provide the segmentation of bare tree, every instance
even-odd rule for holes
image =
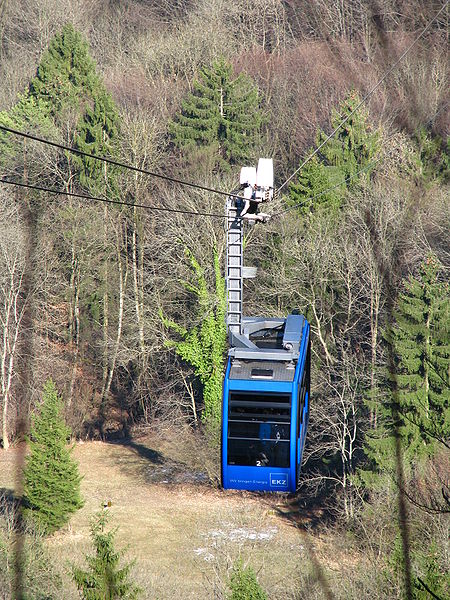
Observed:
[[[18,344],[26,302],[30,299],[23,296],[23,283],[25,262],[24,255],[24,241],[23,226],[18,209],[10,190],[0,189],[0,318],[1,334],[0,357],[0,377],[2,405],[2,433],[3,447],[7,450],[10,445],[10,440],[14,430],[9,427],[10,412],[18,409],[13,403],[13,385],[16,375],[16,364],[18,357]]]

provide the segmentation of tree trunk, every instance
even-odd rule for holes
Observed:
[[[8,273],[5,283],[0,287],[3,295],[2,309],[0,313],[0,323],[2,327],[2,342],[0,350],[0,366],[2,409],[2,431],[3,447],[7,450],[10,446],[10,437],[8,429],[8,414],[10,406],[11,391],[14,375],[15,361],[22,319],[27,306],[27,298],[23,293],[23,282],[24,276],[23,265],[20,265],[21,258],[17,250],[4,247],[5,263],[4,270]],[[9,254],[10,250],[15,253],[14,257]]]
[[[109,281],[108,258],[107,254],[105,259],[104,274],[103,311],[103,321],[102,325],[103,333],[103,379],[101,396],[102,402],[105,396],[108,377],[109,361],[109,341],[108,337],[109,325],[109,306],[108,285]],[[105,249],[108,247],[108,207],[106,203],[104,206],[104,237]]]
[[[72,404],[74,393],[75,383],[78,365],[79,348],[80,340],[80,319],[79,296],[80,273],[79,272],[78,261],[75,255],[75,249],[73,244],[72,249],[72,262],[71,285],[73,304],[71,307],[71,321],[70,325],[71,341],[74,346],[72,361],[72,371],[67,404],[69,408]]]
[[[375,397],[376,381],[377,352],[378,338],[378,324],[380,305],[380,299],[379,278],[373,268],[371,275],[370,306],[370,319],[371,341],[371,354],[370,377],[370,387],[373,397]],[[375,429],[377,425],[377,411],[375,406],[370,409],[370,425],[372,429]]]
[[[116,256],[117,257],[119,292],[119,303],[116,338],[110,360],[107,378],[102,399],[102,405],[104,406],[111,387],[114,372],[120,345],[123,322],[124,306],[125,292],[128,275],[128,262],[125,257],[125,271],[123,267],[121,255],[122,243],[122,225],[120,225],[117,235]],[[124,240],[123,245],[126,249],[126,240]]]
[[[138,229],[138,217],[136,208],[134,206],[132,238],[132,258],[133,280],[133,285],[135,301],[135,309],[138,328],[140,359],[141,367],[144,368],[145,358],[144,318],[143,317],[144,309],[143,276],[143,251],[142,246],[141,233]]]

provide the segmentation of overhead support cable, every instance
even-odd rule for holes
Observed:
[[[163,207],[158,207],[144,204],[129,202],[79,193],[69,192],[31,184],[0,178],[0,183],[19,187],[32,189],[57,195],[62,195],[89,200],[93,201],[139,208],[159,212],[175,213],[224,219],[227,217],[218,213],[202,212],[198,212],[181,209],[175,209]],[[372,168],[387,156],[382,155],[357,171],[349,177],[327,188],[316,195],[307,197],[301,202],[292,205],[281,211],[274,214],[270,219],[275,219],[291,211],[317,199],[351,181]],[[433,122],[436,118],[449,103],[445,104],[427,121],[426,126]],[[241,198],[235,194],[229,193],[228,197]],[[243,217],[235,217],[239,220]]]
[[[187,215],[208,217],[224,219],[225,215],[216,213],[198,212],[181,209],[174,209],[170,208],[153,206],[144,204],[136,203],[89,195],[87,194],[70,192],[63,190],[54,189],[46,187],[0,178],[0,183],[25,188],[57,195],[61,195],[104,203],[130,207],[140,208],[153,211],[162,212],[186,214]]]
[[[348,183],[362,174],[372,169],[377,164],[384,159],[392,155],[392,151],[386,154],[382,154],[377,158],[373,160],[364,167],[355,172],[350,176],[331,186],[313,196],[306,197],[303,201],[293,204],[282,210],[274,214],[271,218],[274,219],[303,206],[344,185]],[[440,107],[432,117],[425,123],[424,127],[428,127],[444,109],[448,107],[448,103],[446,103]]]
[[[170,176],[165,175],[144,169],[110,158],[96,155],[25,132],[1,125],[0,130],[15,135],[54,147],[69,152],[83,156],[122,168],[181,185],[236,199],[245,200],[245,198],[239,195],[194,183]],[[450,0],[447,0],[445,4],[403,53],[384,74],[381,78],[362,99],[352,111],[339,124],[325,139],[281,185],[275,192],[279,193],[295,176],[320,150],[367,100],[385,80],[401,61],[430,28],[433,23],[446,8]]]
[[[196,189],[228,197],[245,200],[241,196],[206,186],[186,181],[181,179],[155,172],[128,164],[108,157],[100,156],[77,149],[77,148],[58,143],[23,131],[0,125],[0,130],[23,138],[28,139],[47,145],[75,154],[96,160],[135,172],[141,173],[149,176]]]

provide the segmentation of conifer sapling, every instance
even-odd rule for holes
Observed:
[[[71,457],[72,448],[67,446],[70,430],[65,424],[62,412],[63,403],[52,380],[48,380],[44,386],[42,403],[32,420],[30,440],[30,453],[27,457],[24,473],[24,497],[25,511],[45,534],[52,533],[67,523],[71,514],[81,507],[83,503],[80,494],[80,477],[77,464]]]

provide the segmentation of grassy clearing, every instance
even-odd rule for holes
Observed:
[[[84,556],[90,549],[89,520],[104,501],[111,501],[111,524],[117,528],[116,544],[118,548],[129,547],[127,559],[137,559],[133,577],[145,591],[144,597],[156,599],[222,598],[224,582],[235,558],[240,555],[251,563],[272,598],[292,598],[299,575],[311,569],[307,549],[299,531],[277,514],[276,505],[281,502],[279,496],[260,496],[236,492],[224,492],[207,485],[151,483],[153,472],[164,473],[166,460],[180,460],[168,441],[145,438],[126,444],[91,442],[77,444],[73,453],[83,474],[82,493],[86,505],[73,516],[68,527],[47,540],[49,549],[64,577],[64,599],[79,598],[67,574],[69,562],[82,564]],[[0,450],[0,487],[13,490],[15,449],[7,453]],[[318,549],[325,544],[317,538],[314,543]],[[329,553],[325,546],[319,554]]]

